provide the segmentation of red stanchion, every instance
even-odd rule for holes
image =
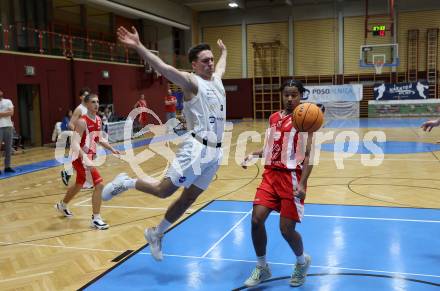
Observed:
[[[67,56],[66,43],[66,41],[65,36],[62,36],[62,38],[61,43],[62,41],[63,56]]]
[[[113,56],[113,52],[114,46],[112,45],[109,46],[110,50],[110,60],[113,61],[114,60]]]
[[[9,43],[9,28],[8,30],[7,28],[3,30],[4,34],[4,47],[5,49],[9,49],[10,48]]]
[[[39,41],[39,50],[40,54],[43,54],[44,53],[43,42],[43,35],[42,31],[39,31],[38,35]]]

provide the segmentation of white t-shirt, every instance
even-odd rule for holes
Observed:
[[[81,112],[81,115],[83,115],[87,114],[88,110],[86,106],[85,107],[82,103],[78,105],[77,108],[80,108]]]
[[[3,98],[0,102],[0,112],[2,112],[2,113],[10,110],[14,108],[13,104],[11,101],[11,100]],[[0,128],[3,127],[12,127],[13,125],[12,123],[11,116],[7,116],[3,117],[0,117]]]
[[[185,101],[183,110],[186,120],[188,129],[193,131],[202,138],[206,138],[211,142],[222,142],[226,117],[226,94],[221,80],[218,76],[214,74],[212,80],[205,80],[195,74],[194,75],[198,83],[198,93],[189,101]],[[211,137],[206,133],[211,133],[215,134],[215,140]]]

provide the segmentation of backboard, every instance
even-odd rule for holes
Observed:
[[[365,68],[376,68],[376,72],[380,75],[382,67],[395,67],[399,66],[399,58],[398,43],[393,43],[391,44],[369,44],[360,46],[360,67]]]

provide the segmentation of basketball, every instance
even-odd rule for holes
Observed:
[[[312,103],[302,103],[296,107],[293,113],[292,120],[294,128],[298,131],[303,132],[314,132],[318,130],[322,126],[324,119],[323,114],[320,108],[316,105]]]

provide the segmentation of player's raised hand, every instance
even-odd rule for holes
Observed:
[[[437,120],[431,120],[424,122],[421,126],[421,128],[425,131],[431,132],[429,131],[431,131],[433,127],[436,127],[440,125],[440,119],[435,119]]]
[[[117,32],[118,40],[122,43],[130,47],[134,48],[140,45],[140,41],[138,33],[134,26],[130,27],[132,32],[130,32],[122,26],[117,29]]]
[[[221,51],[225,51],[226,49],[226,47],[220,38],[219,40],[218,38],[217,43],[217,44]]]

